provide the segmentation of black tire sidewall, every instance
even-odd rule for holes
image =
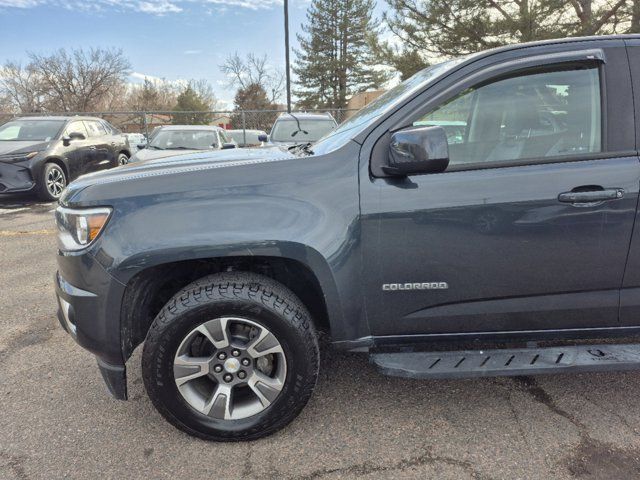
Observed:
[[[189,433],[212,440],[241,440],[261,437],[289,423],[305,405],[315,385],[317,374],[317,352],[312,348],[314,343],[301,337],[301,331],[280,313],[250,300],[226,299],[212,301],[179,314],[154,331],[147,340],[143,357],[144,380],[150,397],[160,412],[175,425]],[[173,377],[173,363],[178,346],[188,333],[204,322],[223,316],[244,318],[264,326],[274,334],[283,348],[287,363],[287,373],[284,387],[274,402],[261,412],[248,418],[236,420],[217,420],[200,413],[188,405],[178,390]]]
[[[120,153],[117,158],[117,165],[120,166],[128,164],[129,158],[126,154],[122,153]],[[124,162],[120,160],[124,158]]]

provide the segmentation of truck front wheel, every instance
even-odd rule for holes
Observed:
[[[164,307],[152,323],[145,342],[142,361],[144,383],[148,394],[158,411],[171,423],[181,430],[204,439],[218,441],[232,441],[256,439],[275,432],[293,420],[307,403],[315,386],[319,365],[319,351],[317,337],[309,312],[298,298],[284,286],[267,277],[251,273],[226,272],[207,276],[189,285],[175,295]]]

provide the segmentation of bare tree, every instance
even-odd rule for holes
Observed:
[[[274,103],[281,98],[284,90],[285,82],[285,77],[283,72],[274,68],[269,65],[267,55],[259,56],[252,53],[248,54],[244,59],[236,52],[226,59],[223,65],[220,66],[220,70],[229,77],[231,86],[238,88],[236,89],[247,90],[250,86],[258,85],[267,93],[270,103]]]
[[[44,91],[40,76],[38,74],[30,64],[23,68],[20,63],[12,62],[7,62],[0,70],[0,95],[3,99],[3,109],[8,109],[21,112],[38,112],[44,110]]]
[[[190,80],[189,85],[196,93],[199,98],[208,105],[209,110],[213,110],[217,103],[217,99],[212,86],[208,81],[204,79],[198,80]]]
[[[113,107],[122,94],[129,68],[129,64],[121,50],[98,49],[65,51],[61,49],[50,55],[28,54],[29,61],[25,67],[16,62],[8,61],[0,71],[0,95],[10,99],[13,109],[23,112],[58,111],[85,111]]]

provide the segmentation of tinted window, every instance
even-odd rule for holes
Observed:
[[[108,134],[117,135],[122,134],[122,132],[118,129],[109,123],[110,122],[103,121],[102,124],[107,131]]]
[[[600,87],[598,69],[588,69],[553,71],[512,77],[467,90],[417,121],[413,125],[431,125],[442,126],[446,131],[450,152],[450,165],[577,155],[601,151],[601,114]]]
[[[85,137],[86,138],[88,137],[88,133],[83,122],[81,121],[74,121],[69,124],[66,128],[64,133],[65,135],[69,135],[71,133],[82,133]]]
[[[49,141],[56,137],[65,124],[64,120],[29,120],[15,120],[0,126],[0,141]]]
[[[103,136],[107,134],[105,127],[99,122],[95,121],[84,121],[90,136],[94,137],[99,136]]]

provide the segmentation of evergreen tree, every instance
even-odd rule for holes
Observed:
[[[306,15],[307,23],[302,25],[303,35],[298,35],[301,49],[295,51],[297,59],[296,65],[293,69],[298,77],[298,87],[294,92],[299,99],[297,106],[304,108],[345,108],[350,95],[373,88],[379,88],[386,79],[386,74],[375,67],[375,56],[368,41],[369,35],[378,35],[379,25],[372,17],[375,6],[375,0],[313,0]]]
[[[238,89],[234,99],[234,113],[232,114],[231,121],[234,128],[238,128],[256,129],[268,131],[275,120],[276,114],[267,111],[276,109],[276,106],[269,99],[267,93],[262,85],[256,83],[252,83]],[[243,111],[245,111],[243,119]]]
[[[586,0],[565,1],[555,0],[386,0],[390,8],[383,17],[390,31],[398,37],[406,51],[415,51],[438,58],[456,56],[507,44],[580,35],[591,35],[622,32],[634,29],[634,15],[640,20],[640,9],[636,5],[639,0],[610,0],[606,1]]]
[[[206,98],[204,94],[198,92],[197,86],[192,82],[190,82],[178,96],[176,105],[173,110],[176,112],[190,112],[188,113],[175,113],[173,116],[173,124],[204,125],[209,124],[212,120],[210,113],[196,113],[199,112],[209,112],[211,107],[211,102]]]
[[[425,58],[417,49],[403,48],[396,45],[392,45],[387,42],[382,42],[376,37],[371,37],[370,40],[372,47],[377,59],[378,63],[391,67],[400,74],[400,79],[404,81],[431,64]]]

